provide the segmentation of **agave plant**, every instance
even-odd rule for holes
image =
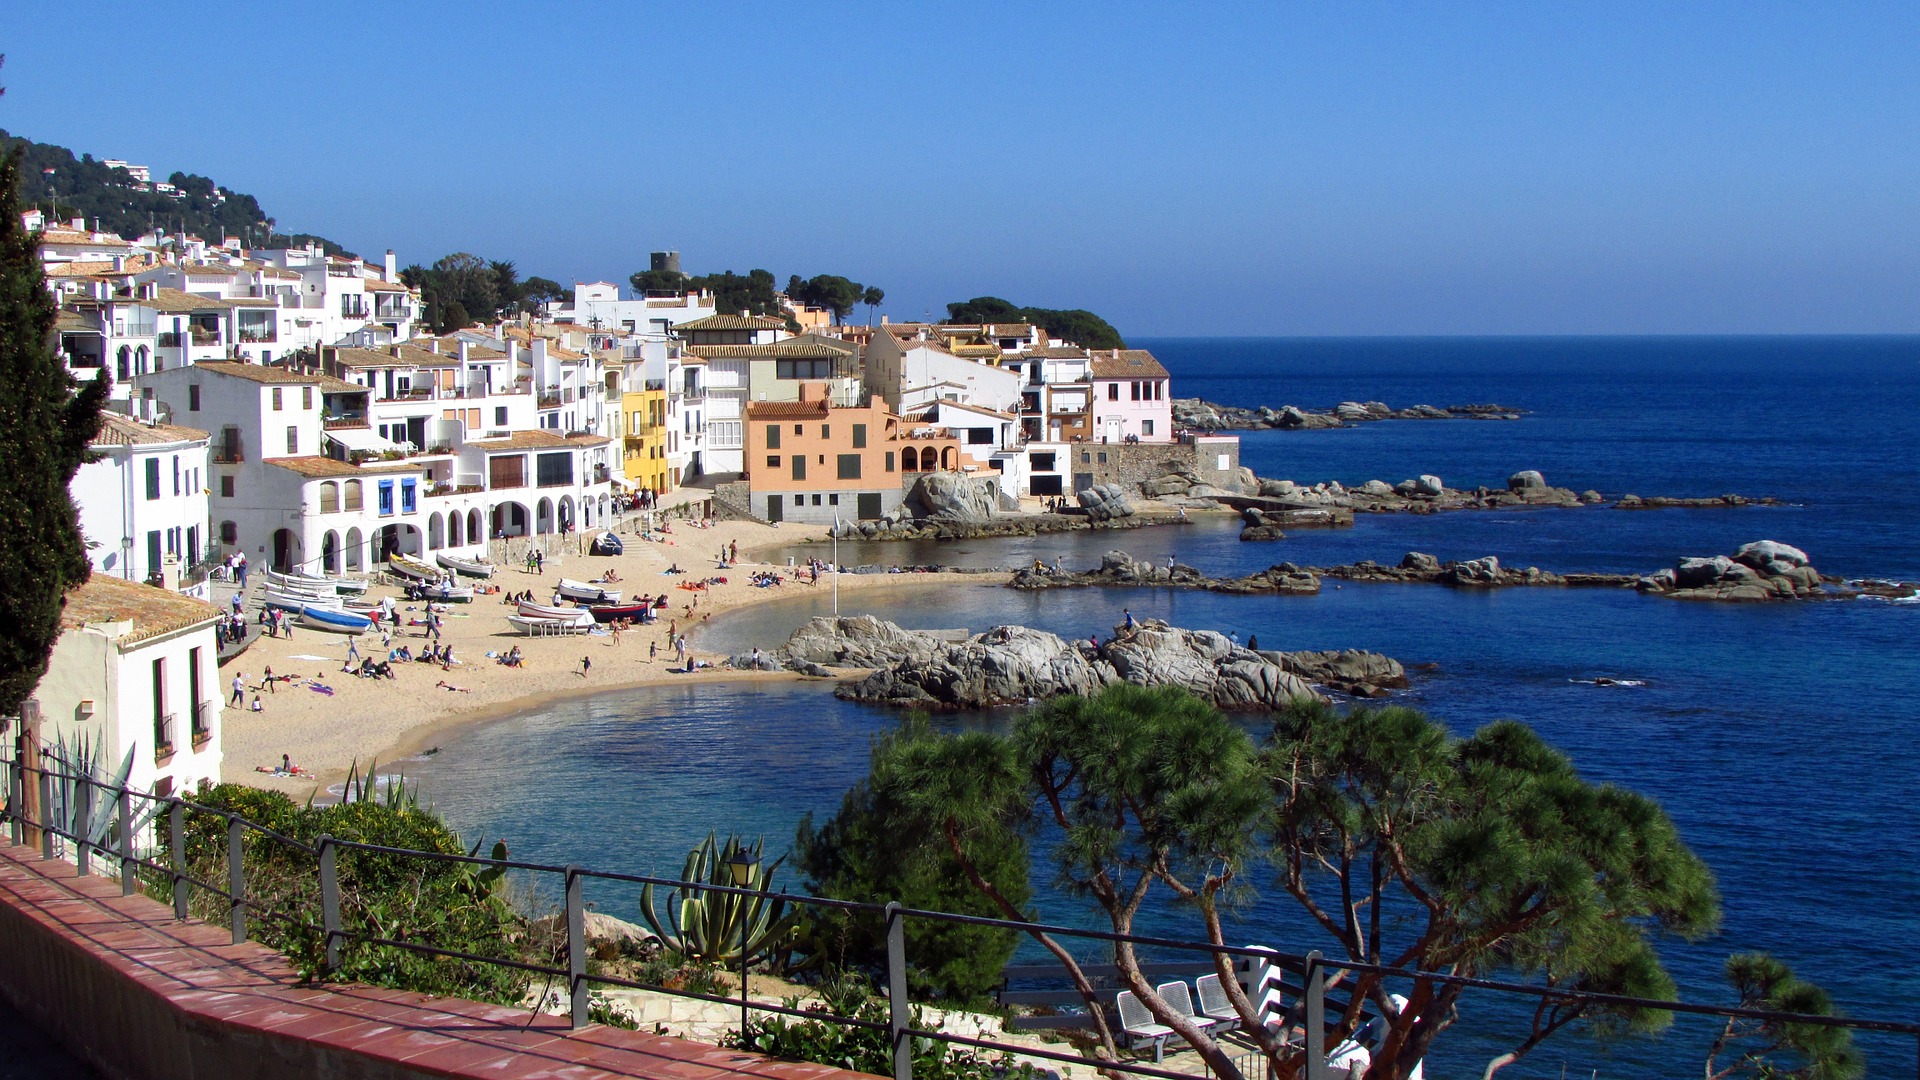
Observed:
[[[656,912],[653,885],[644,886],[639,904],[642,918],[667,948],[690,959],[738,966],[744,953],[748,961],[772,954],[792,932],[797,922],[797,912],[788,912],[782,899],[682,887],[669,891],[665,921]],[[756,840],[749,849],[741,838],[730,835],[723,848],[712,832],[703,844],[690,851],[680,880],[728,887],[734,885],[732,863],[743,857],[751,867],[742,888],[765,892],[784,856],[770,864],[761,863],[762,841]]]
[[[90,782],[85,791],[88,844],[102,848],[121,833],[117,788],[125,786],[132,770],[135,750],[130,747],[117,768],[110,773],[107,769],[103,743],[97,743],[83,731],[70,743],[63,732],[54,745],[42,753],[55,774],[51,779],[51,805],[44,809],[66,833],[78,833],[83,797],[79,776],[85,776]],[[129,827],[136,836],[151,821],[159,804],[143,799],[131,799]]]

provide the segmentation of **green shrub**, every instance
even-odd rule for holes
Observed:
[[[887,1030],[855,1027],[824,1019],[777,1016],[750,1019],[745,1038],[734,1032],[722,1037],[722,1047],[750,1050],[773,1057],[816,1063],[879,1076],[893,1075],[891,1037]],[[915,1080],[1035,1080],[1038,1072],[1030,1065],[1005,1057],[991,1058],[983,1053],[925,1038],[915,1038],[911,1047]],[[882,1024],[889,1020],[888,1006],[857,978],[843,978],[822,986],[823,1001],[807,1010]],[[921,1011],[915,1008],[911,1025],[926,1030]],[[799,1008],[797,998],[783,1002],[789,1008]]]

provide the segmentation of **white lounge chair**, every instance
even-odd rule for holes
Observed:
[[[1149,1043],[1153,1046],[1154,1062],[1159,1064],[1163,1059],[1166,1039],[1175,1033],[1172,1029],[1157,1022],[1151,1013],[1132,991],[1120,991],[1117,996],[1117,1005],[1121,1020],[1122,1030],[1128,1041],[1128,1049],[1132,1049],[1143,1043]]]

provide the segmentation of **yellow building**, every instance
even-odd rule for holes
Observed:
[[[663,384],[655,387],[635,378],[622,395],[622,410],[625,428],[623,443],[623,472],[630,485],[664,495],[674,490],[674,480],[667,456],[667,395]]]

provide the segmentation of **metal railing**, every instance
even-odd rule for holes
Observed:
[[[1638,998],[1402,968],[1325,957],[1317,951],[1293,955],[1258,946],[1235,946],[852,901],[519,860],[398,848],[322,835],[311,845],[226,811],[169,795],[156,795],[51,766],[39,768],[8,762],[6,815],[13,844],[26,845],[37,832],[43,859],[62,858],[59,841],[70,843],[78,875],[90,875],[96,855],[118,862],[123,896],[138,892],[137,870],[144,869],[168,882],[175,919],[187,919],[192,888],[225,901],[233,944],[248,941],[250,919],[313,930],[311,919],[267,909],[246,898],[245,845],[249,833],[316,859],[324,965],[332,973],[343,968],[343,946],[355,942],[476,964],[493,965],[564,981],[570,1026],[577,1030],[591,1024],[593,986],[607,986],[653,992],[739,1008],[743,1036],[756,1012],[889,1033],[894,1080],[912,1080],[915,1039],[1168,1080],[1195,1080],[1194,1075],[1132,1060],[1097,1059],[1047,1048],[971,1037],[917,1026],[907,987],[906,926],[908,919],[1002,929],[1036,938],[1074,939],[1159,953],[1199,954],[1212,960],[1214,971],[1269,972],[1247,994],[1258,1012],[1263,986],[1275,985],[1295,1002],[1281,1019],[1281,1036],[1297,1030],[1300,1039],[1284,1048],[1301,1055],[1305,1080],[1334,1080],[1329,1039],[1345,1038],[1366,1009],[1328,996],[1344,982],[1360,974],[1519,995],[1552,1004],[1605,1006],[1874,1032],[1916,1040],[1916,1074],[1920,1076],[1920,1024]],[[773,901],[853,915],[879,916],[884,925],[886,1022],[751,999],[747,980],[752,955],[742,947],[739,998],[588,971],[585,886],[590,880]],[[558,877],[562,886],[565,966],[489,956],[350,930],[344,924],[338,855],[341,850]],[[131,821],[136,800],[168,815],[166,861],[147,856],[124,826],[108,850],[92,842],[94,790],[111,793],[120,823]],[[227,873],[224,885],[189,874],[186,846],[188,813],[209,815],[225,822]],[[1248,1079],[1275,1074],[1274,1063],[1258,1048],[1221,1044]],[[76,784],[78,795],[68,799],[71,829],[54,819],[54,779]],[[29,820],[23,809],[29,780],[38,782],[39,820]],[[1197,962],[1169,965],[1142,959],[1141,968],[1200,969]],[[1087,1006],[1111,1014],[1110,1001],[1088,1001]],[[1123,983],[1096,990],[1104,998],[1125,987]]]

